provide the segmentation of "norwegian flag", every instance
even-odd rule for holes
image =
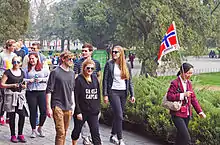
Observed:
[[[160,62],[163,55],[166,55],[168,53],[179,49],[179,46],[177,36],[175,25],[175,24],[173,21],[172,23],[169,27],[164,37],[160,46],[160,49],[158,55],[158,62]]]

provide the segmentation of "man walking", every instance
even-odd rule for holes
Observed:
[[[50,74],[46,91],[47,113],[48,117],[53,117],[55,124],[56,134],[55,141],[55,145],[64,145],[65,143],[66,134],[72,115],[74,111],[75,106],[74,91],[73,93],[75,82],[75,78],[74,73],[70,68],[73,64],[73,55],[71,52],[67,51],[62,53],[61,53],[60,57],[61,63],[62,64],[55,69],[50,73]]]

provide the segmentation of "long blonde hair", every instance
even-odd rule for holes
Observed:
[[[124,49],[124,48],[118,45],[114,47],[113,47],[112,51],[115,49],[113,48],[117,48],[119,50],[120,54],[119,59],[118,57],[119,61],[119,68],[121,71],[121,79],[129,80],[130,77],[128,69],[125,58]]]

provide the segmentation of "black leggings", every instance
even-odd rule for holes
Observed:
[[[0,99],[2,106],[1,104],[0,112],[0,116],[1,118],[4,114],[3,108],[4,100],[4,89],[2,88],[0,88]]]
[[[191,141],[191,139],[188,129],[188,125],[190,118],[191,117],[186,118],[182,118],[177,116],[172,116],[172,119],[176,128],[177,128],[177,132],[175,145],[190,145]]]
[[[77,119],[75,115],[74,118],[74,128],[71,135],[72,140],[77,140],[79,137],[80,133],[82,129],[83,123],[84,125],[85,121],[87,121],[89,126],[92,139],[94,145],[101,145],[101,140],[99,132],[99,127],[98,114],[95,115],[91,114],[83,114],[83,119],[82,121]]]
[[[9,112],[7,113],[9,118],[9,123],[11,134],[11,136],[15,136],[15,121],[16,113],[14,112]],[[18,135],[22,135],[24,124],[25,120],[25,116],[19,114],[18,127]]]
[[[36,120],[37,106],[39,106],[40,112],[40,119],[39,126],[43,126],[44,123],[46,119],[46,96],[45,91],[27,91],[26,94],[27,102],[29,107],[30,115],[30,121],[32,129],[36,129]]]
[[[113,112],[113,117],[114,117],[112,126],[112,130],[111,134],[113,135],[117,134],[117,138],[120,139],[122,139],[122,128],[123,114],[126,102],[126,91],[122,90],[111,90],[111,92],[109,96],[110,105],[111,105]]]

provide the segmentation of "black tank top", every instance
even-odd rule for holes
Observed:
[[[13,75],[10,69],[6,70],[4,73],[8,78],[6,82],[6,84],[10,84],[21,83],[23,82],[24,74],[24,73],[21,69],[21,74],[22,75],[18,76]],[[21,92],[22,88],[10,88],[11,91],[16,92]]]

